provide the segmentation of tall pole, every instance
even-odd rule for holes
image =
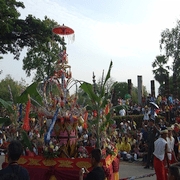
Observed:
[[[151,96],[154,97],[155,97],[155,85],[154,80],[151,80]]]
[[[138,104],[141,105],[142,105],[142,90],[143,92],[142,85],[142,76],[138,75],[137,77],[138,81]]]
[[[128,94],[132,95],[132,84],[131,79],[128,79]]]

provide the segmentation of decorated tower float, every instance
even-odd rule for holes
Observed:
[[[33,143],[33,147],[26,148],[25,155],[19,159],[18,163],[28,169],[31,180],[43,179],[44,180],[79,180],[79,170],[85,166],[89,171],[93,168],[91,167],[90,152],[95,147],[85,147],[78,144],[78,125],[82,125],[85,129],[87,128],[88,112],[85,108],[80,108],[77,102],[77,97],[74,95],[70,97],[68,88],[72,82],[72,76],[71,67],[68,63],[68,57],[65,45],[61,45],[60,50],[59,57],[56,64],[56,69],[53,76],[46,80],[43,87],[43,102],[46,112],[38,109],[39,119],[45,122],[44,135],[40,136],[38,127],[34,126],[30,129],[29,121],[30,103],[30,97],[26,107],[26,112],[22,128],[27,131],[29,135],[32,134],[38,137]],[[104,145],[106,140],[104,134],[98,130],[100,125],[108,127],[109,123],[101,124],[94,124],[94,127],[97,126],[97,136],[102,136],[101,141],[98,138],[97,145],[103,147],[106,149],[102,149],[103,155],[101,162],[106,174],[107,180],[119,180],[119,160],[117,157],[117,153],[115,149],[110,149],[114,152],[107,155],[106,150],[107,150]],[[93,111],[93,117],[97,123],[100,118],[103,123],[103,118],[110,116],[110,104],[108,101],[103,111],[98,107],[102,106],[96,102],[97,106]],[[53,28],[52,32],[62,36],[63,42],[65,36],[71,36],[71,41],[74,33],[74,30],[64,25]],[[81,84],[82,88],[92,94],[92,90],[95,95],[95,86],[90,88],[88,83]],[[57,90],[54,94],[52,89],[55,86]],[[8,162],[7,157],[5,159],[4,167]],[[40,122],[41,130],[43,125]]]

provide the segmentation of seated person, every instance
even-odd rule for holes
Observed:
[[[122,144],[120,151],[121,151],[121,155],[123,158],[123,160],[129,160],[133,157],[130,155],[131,147],[131,146],[129,142],[128,143],[128,138],[126,137],[125,136],[124,141]]]
[[[122,139],[123,138],[119,137],[118,142],[116,144],[116,149],[118,150],[118,154],[120,154],[121,149],[122,145]]]

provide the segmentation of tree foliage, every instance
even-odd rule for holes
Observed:
[[[20,19],[20,13],[18,12],[18,8],[25,8],[24,4],[15,0],[0,0],[1,5],[0,8],[0,55],[10,53],[14,54],[14,59],[19,60],[20,54],[22,50],[26,47],[27,49],[27,54],[23,61],[23,68],[29,77],[34,69],[36,71],[34,79],[40,81],[50,76],[54,73],[54,63],[58,58],[59,49],[58,45],[59,43],[63,45],[63,49],[65,44],[61,37],[57,35],[52,35],[52,28],[58,25],[58,23],[46,17],[42,20],[39,19],[29,14],[25,19]]]
[[[20,54],[20,53],[24,47],[28,47],[30,49],[34,49],[32,48],[37,47],[37,44],[43,44],[49,42],[52,38],[52,29],[53,25],[58,24],[53,21],[52,21],[47,18],[44,19],[46,20],[41,20],[31,15],[28,15],[25,20],[18,18],[20,17],[20,13],[18,12],[18,8],[25,8],[24,4],[15,0],[0,0],[1,5],[0,8],[0,54],[2,54],[13,53],[15,59],[19,60]],[[61,41],[61,38],[57,36],[54,36],[54,41]]]
[[[17,8],[24,8],[24,7],[23,3],[15,1],[16,0],[0,0],[0,5],[1,3],[0,10],[0,54],[7,54],[8,52],[16,54],[17,52],[18,54],[18,44],[16,47],[17,38],[15,38],[16,34],[16,32],[21,30],[21,27],[17,25],[17,21],[20,15],[20,14],[17,10]]]
[[[173,62],[172,64],[172,68],[173,72],[177,73],[179,77],[180,73],[180,41],[180,22],[178,19],[176,26],[170,30],[168,29],[164,30],[161,34],[160,47],[160,49],[165,51],[165,55],[168,59],[169,61],[169,58],[172,58]]]
[[[117,81],[112,85],[111,89],[112,97],[112,102],[114,106],[115,104],[115,107],[118,103],[118,99],[123,99],[125,98],[125,94],[129,93],[128,92],[128,84],[125,82],[117,82]]]
[[[25,88],[26,87],[25,82],[24,80],[19,81],[21,82],[16,81],[9,75],[7,75],[6,78],[0,81],[0,98],[6,101],[12,101],[16,102],[17,97],[18,97]]]
[[[178,87],[177,83],[180,79],[180,21],[178,20],[176,25],[174,28],[170,29],[165,29],[161,34],[160,45],[160,49],[164,55],[160,55],[156,57],[155,61],[152,63],[152,67],[157,69],[152,70],[155,78],[160,84],[160,89],[164,89],[165,88],[164,85],[165,78],[169,76],[168,75],[170,72],[171,69],[173,73],[173,76],[177,77],[176,78],[176,82],[170,81],[170,87],[176,88],[177,90],[178,91],[179,91],[177,87]],[[170,62],[172,61],[172,63],[169,67],[166,63]],[[172,84],[173,82],[175,85],[174,87]],[[176,96],[175,93],[174,96]],[[171,76],[170,79],[172,78]]]
[[[55,34],[57,42],[56,41],[52,41],[52,34],[53,33],[49,32],[47,41],[44,41],[44,42],[40,40],[36,42],[33,48],[29,48],[26,56],[23,60],[23,68],[28,76],[32,76],[31,75],[32,70],[36,70],[35,77],[34,79],[37,81],[40,81],[52,76],[55,70],[55,63],[58,59],[58,57],[60,49],[58,45],[58,42],[62,43],[61,38],[56,35]],[[42,22],[50,31],[54,26],[58,26],[56,22],[45,17],[45,18]]]
[[[160,56],[156,56],[156,58],[152,64],[153,69],[154,68],[152,72],[153,72],[155,80],[159,82],[160,86],[161,85],[166,82],[165,81],[165,80],[167,76],[167,75],[169,72],[170,67],[167,65],[168,59],[167,60],[166,56],[162,55],[158,55]]]

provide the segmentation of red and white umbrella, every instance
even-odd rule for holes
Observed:
[[[74,41],[75,37],[74,30],[71,28],[67,26],[64,26],[64,23],[61,27],[61,25],[53,28],[52,31],[53,33],[59,35],[63,37],[68,36],[69,36],[68,39],[72,41]]]

